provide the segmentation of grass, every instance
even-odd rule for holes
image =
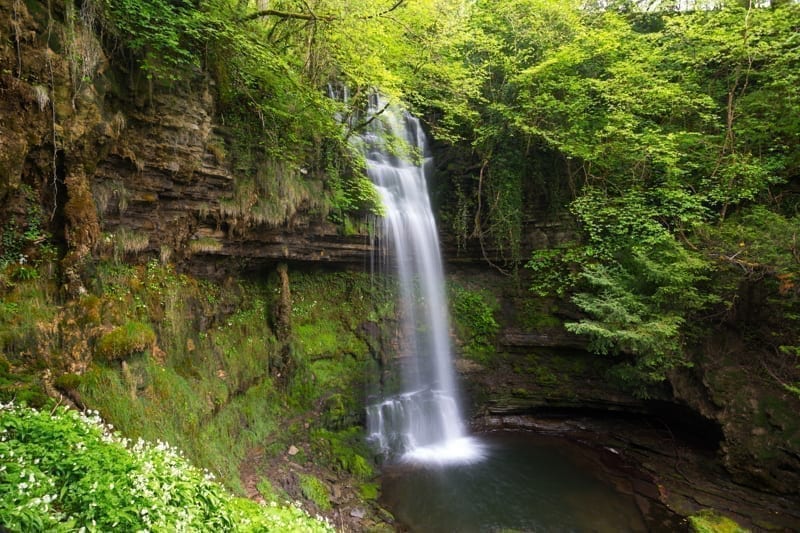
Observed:
[[[207,237],[203,237],[201,238],[190,241],[189,248],[193,253],[214,253],[219,251],[223,248],[223,244],[219,241],[213,238]]]
[[[310,211],[319,211],[322,215],[326,215],[329,204],[320,181],[306,179],[300,171],[289,163],[275,159],[269,159],[261,162],[254,171],[238,177],[235,182],[235,188],[233,196],[219,202],[220,211],[223,216],[233,218],[247,224],[263,224],[274,226],[290,222],[302,205]]]
[[[146,250],[149,245],[149,234],[142,232],[130,231],[123,228],[118,231],[115,236],[115,249],[117,253],[134,254]]]
[[[135,321],[127,321],[121,327],[120,325],[98,339],[95,350],[95,355],[107,361],[123,359],[136,353],[141,352],[154,345],[156,338],[155,333],[150,325]]]

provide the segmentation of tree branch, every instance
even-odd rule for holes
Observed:
[[[309,7],[309,12],[305,13],[289,12],[271,9],[261,10],[242,17],[240,21],[244,22],[272,16],[283,19],[292,19],[312,21],[320,20],[328,22],[342,19],[335,15],[316,15]],[[385,10],[371,15],[360,16],[354,18],[365,20],[377,18],[384,16],[394,11],[406,2],[406,0],[397,0],[392,6]]]
[[[387,110],[390,105],[390,102],[387,102],[381,109],[374,113],[372,115],[370,118],[355,125],[349,126],[345,136],[346,139],[350,137],[354,132],[361,130],[365,128],[375,120],[378,116],[382,114]]]
[[[294,19],[312,21],[320,20],[327,21],[331,21],[336,20],[337,17],[330,15],[317,15],[313,13],[302,13],[288,12],[270,9],[255,12],[241,18],[240,21],[244,22],[266,17],[272,16],[283,19]]]
[[[382,12],[368,16],[358,17],[364,19],[369,19],[381,17],[386,15],[390,13],[398,8],[403,4],[404,4],[405,0],[398,0],[395,4],[386,10]]]

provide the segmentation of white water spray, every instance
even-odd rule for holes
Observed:
[[[483,448],[475,439],[467,436],[459,403],[449,335],[449,322],[438,236],[427,190],[426,169],[431,163],[425,135],[417,119],[400,110],[376,101],[371,109],[373,120],[370,124],[370,131],[361,137],[369,176],[378,189],[386,211],[380,241],[396,265],[403,322],[404,347],[401,355],[403,380],[401,392],[367,407],[368,434],[384,454],[405,461],[444,463],[476,461],[483,457]],[[400,150],[406,147],[410,153],[399,156],[387,149],[393,139],[401,139]]]

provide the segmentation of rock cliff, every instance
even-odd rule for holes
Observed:
[[[0,175],[0,200],[4,224],[25,213],[27,202],[39,203],[50,216],[48,225],[54,235],[63,239],[67,252],[63,265],[74,291],[80,287],[80,264],[89,254],[169,259],[205,276],[220,276],[280,260],[362,264],[370,247],[364,235],[343,235],[342,229],[326,219],[323,176],[276,164],[254,176],[235,171],[226,154],[225,128],[216,112],[213,83],[203,76],[168,87],[154,87],[122,65],[109,64],[95,35],[78,24],[69,25],[69,13],[43,11],[41,5],[8,0],[0,3],[3,39],[0,49]],[[271,205],[272,212],[264,213],[257,199],[260,192]],[[21,191],[32,192],[35,198],[25,198]]]

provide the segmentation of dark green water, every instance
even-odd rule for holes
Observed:
[[[611,484],[594,475],[572,445],[563,440],[522,433],[492,433],[481,437],[488,450],[487,458],[477,464],[444,466],[398,465],[387,469],[383,484],[383,503],[403,525],[413,532],[498,532],[519,531],[550,532],[642,532],[648,531],[632,496],[618,493]]]

